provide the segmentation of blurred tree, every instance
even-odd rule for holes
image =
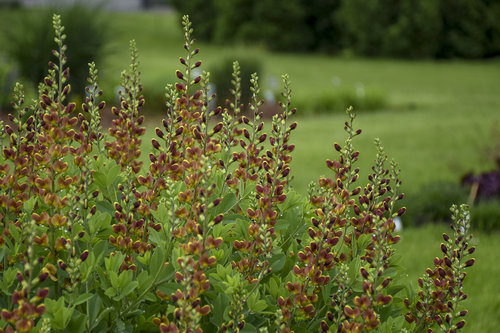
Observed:
[[[413,58],[427,58],[435,56],[439,46],[439,37],[442,32],[442,23],[440,15],[440,10],[439,1],[433,0],[400,0],[399,5],[398,14],[395,22],[390,25],[385,34],[383,46],[383,54],[391,56]]]
[[[17,66],[20,76],[32,81],[34,89],[47,73],[49,61],[56,61],[51,52],[56,45],[53,39],[52,22],[52,13],[56,11],[61,13],[62,21],[65,27],[64,33],[68,36],[66,43],[68,47],[67,53],[68,57],[68,65],[71,69],[70,76],[70,82],[73,92],[83,96],[88,72],[88,63],[92,61],[97,62],[101,56],[108,37],[108,24],[100,14],[99,9],[85,5],[75,5],[64,9],[48,9],[24,10],[23,14],[5,25],[8,29],[5,33],[8,37],[9,43],[5,44],[6,53]]]
[[[181,19],[183,15],[189,15],[191,21],[194,27],[196,27],[196,38],[207,41],[213,41],[217,15],[218,14],[215,8],[214,0],[170,0],[171,5],[175,8],[180,15],[179,20]]]
[[[476,58],[500,56],[500,1],[496,0],[307,0],[262,0],[258,1],[246,0],[170,0],[181,14],[189,13],[200,38],[220,43],[249,42],[262,44],[273,50],[298,52],[307,51],[322,51],[337,53],[346,50],[358,55],[369,56],[385,56],[409,58],[448,58],[453,57]]]

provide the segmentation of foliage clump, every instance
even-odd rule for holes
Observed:
[[[355,114],[349,108],[345,144],[333,144],[335,158],[325,161],[332,173],[311,186],[309,198],[305,200],[290,188],[294,128],[290,81],[285,74],[281,111],[265,126],[260,111],[258,74],[251,76],[250,116],[242,115],[237,62],[234,66],[234,89],[226,107],[210,108],[209,73],[199,73],[198,49],[193,46],[191,23],[183,17],[186,56],[179,59],[183,69],[176,72],[178,83],[166,87],[167,114],[155,132],[148,167],[140,161],[144,119],[140,111],[145,102],[140,81],[138,51],[131,41],[131,67],[122,73],[120,105],[110,110],[115,116],[107,135],[102,132],[99,118],[104,108],[95,65],[90,63],[89,84],[82,114],[74,115],[75,104],[68,101],[69,90],[65,38],[59,15],[53,16],[58,48],[53,52],[58,58],[41,84],[38,99],[26,107],[21,85],[16,86],[13,106],[17,113],[4,126],[0,172],[0,279],[1,332],[95,331],[144,332],[222,332],[385,331],[434,331],[453,332],[463,327],[466,311],[462,309],[464,269],[472,265],[467,207],[453,208],[453,236],[443,235],[442,256],[419,282],[419,291],[405,293],[394,245],[401,239],[395,232],[394,218],[405,213],[405,208],[395,209],[395,203],[403,197],[399,192],[399,170],[394,162],[389,163],[380,142],[376,139],[377,155],[367,185],[360,186],[353,139],[362,132],[354,127]]]

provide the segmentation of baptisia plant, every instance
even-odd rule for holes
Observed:
[[[380,141],[376,140],[377,155],[367,183],[361,183],[356,165],[359,154],[352,143],[362,131],[355,128],[355,113],[348,107],[345,143],[332,145],[332,158],[325,162],[331,173],[311,186],[307,199],[300,196],[290,187],[294,123],[290,80],[285,74],[281,111],[268,122],[262,118],[258,75],[251,77],[251,102],[247,109],[241,102],[241,81],[238,61],[234,63],[232,98],[223,106],[211,108],[210,74],[202,71],[188,16],[183,18],[185,56],[180,59],[181,69],[176,72],[178,82],[166,87],[166,112],[151,141],[148,158],[142,159],[142,139],[146,131],[141,109],[145,103],[140,77],[138,52],[134,41],[130,42],[131,66],[121,74],[120,104],[108,110],[102,101],[96,65],[89,64],[89,80],[80,114],[67,98],[69,90],[64,28],[58,15],[54,15],[56,49],[37,99],[26,104],[21,84],[14,88],[13,114],[2,127],[0,175],[0,301],[1,311],[0,332],[383,332],[455,332],[465,326],[466,309],[462,308],[464,269],[472,265],[467,207],[453,207],[453,235],[443,235],[442,255],[418,282],[417,292],[406,286],[394,247],[401,238],[396,234],[394,219],[406,211],[394,207],[401,198],[399,172],[396,163],[388,162]],[[101,112],[111,112],[115,117],[108,131],[101,130]]]

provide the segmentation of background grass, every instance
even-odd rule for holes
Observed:
[[[402,170],[403,188],[404,192],[415,192],[426,183],[442,180],[457,181],[468,170],[480,171],[492,168],[494,164],[484,153],[486,147],[491,146],[493,128],[498,128],[500,120],[500,61],[478,62],[452,61],[443,62],[425,61],[403,61],[384,59],[335,58],[319,55],[273,54],[255,46],[241,46],[223,47],[199,44],[205,69],[216,63],[219,59],[231,56],[236,59],[242,54],[260,59],[265,71],[260,75],[263,87],[268,87],[284,73],[290,75],[295,96],[301,99],[316,98],[317,94],[335,88],[333,81],[352,88],[360,83],[367,87],[374,87],[387,94],[388,106],[382,110],[358,115],[357,126],[363,129],[363,134],[355,139],[355,145],[361,152],[359,165],[365,176],[375,156],[374,138],[379,136],[389,156],[398,162]],[[112,94],[118,84],[121,70],[127,68],[129,61],[128,43],[131,38],[136,39],[140,54],[142,78],[145,91],[150,95],[161,96],[166,83],[174,81],[174,72],[178,67],[178,57],[184,55],[181,27],[174,14],[167,12],[146,13],[107,13],[113,38],[108,45],[106,59],[98,66],[101,71],[101,84],[106,94]],[[466,332],[495,332],[500,326],[500,235],[479,233],[476,237],[476,264],[471,270],[464,290],[469,294]],[[297,145],[293,156],[292,169],[295,175],[294,184],[299,192],[305,193],[309,182],[329,172],[324,163],[326,158],[334,158],[333,141],[342,143],[345,137],[342,127],[346,118],[341,109],[329,115],[306,117],[298,110],[298,126],[291,141]],[[416,286],[416,278],[422,274],[439,252],[440,236],[447,229],[441,226],[427,226],[422,228],[404,230],[398,248],[408,269],[408,277]],[[157,114],[149,118],[147,124],[149,129],[159,126],[161,117]],[[151,129],[144,140],[145,160],[152,133]],[[2,15],[15,15],[15,12],[0,12],[0,23]]]

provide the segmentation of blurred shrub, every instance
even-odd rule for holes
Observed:
[[[217,18],[214,0],[170,0],[171,5],[177,10],[181,17],[186,14],[188,15],[191,21],[196,28],[196,35],[199,39],[208,41],[213,39],[216,23],[216,18]]]
[[[391,23],[397,16],[397,6],[387,6],[384,0],[374,0],[370,1],[358,0],[352,0],[348,1],[343,1],[340,7],[337,15],[342,24],[345,29],[346,46],[357,54],[372,56],[378,56],[382,51],[382,47],[387,30]]]
[[[439,1],[433,0],[422,0],[418,1],[412,0],[403,0],[398,2],[399,6],[398,13],[393,22],[387,30],[383,40],[383,45],[381,52],[385,55],[398,57],[417,58],[426,58],[433,57],[437,52],[439,46],[437,36],[442,29],[442,24]]]
[[[409,58],[482,58],[500,55],[500,2],[495,0],[370,0],[262,0],[258,1],[246,0],[171,0],[180,14],[190,14],[196,26],[201,27],[201,38],[219,43],[246,42],[261,43],[273,50],[288,51],[326,51],[332,53],[352,53],[365,56],[385,56]]]
[[[420,225],[425,223],[446,222],[450,221],[450,212],[448,208],[454,203],[461,202],[466,202],[468,193],[466,189],[455,183],[449,182],[434,182],[428,184],[415,193],[411,193],[406,196],[406,202],[407,210],[404,222],[405,225]]]
[[[10,92],[10,88],[7,79],[9,68],[8,64],[4,61],[4,59],[0,57],[0,112],[2,112],[5,108],[9,101]]]
[[[230,90],[233,86],[231,82],[233,79],[232,75],[233,71],[233,62],[237,60],[240,66],[241,88],[242,93],[241,102],[246,109],[251,99],[250,82],[251,75],[254,73],[262,73],[262,64],[258,59],[254,58],[236,56],[238,57],[228,57],[224,58],[219,62],[210,68],[211,78],[211,82],[215,85],[216,99],[216,105],[226,106],[226,99],[234,99],[233,95],[231,95]]]
[[[442,58],[462,57],[463,58],[481,58],[481,57],[498,55],[500,48],[500,4],[498,1],[484,0],[480,1],[476,0],[439,0],[442,20],[442,30],[438,40],[439,46],[436,56]]]
[[[500,199],[494,199],[496,200],[491,200],[480,202],[472,207],[471,212],[471,221],[472,227],[483,231],[487,231],[500,230]]]
[[[17,66],[20,76],[30,81],[34,87],[42,80],[48,69],[48,62],[53,58],[51,50],[56,47],[52,35],[52,15],[53,9],[39,9],[33,10],[22,10],[21,15],[15,15],[5,26],[8,30],[4,32],[9,41],[5,46],[6,53]],[[87,5],[78,5],[56,10],[61,13],[63,23],[66,28],[64,32],[71,37],[67,40],[68,50],[68,65],[71,69],[70,76],[70,82],[73,93],[83,95],[88,71],[88,63],[92,61],[98,62],[108,38],[108,24],[101,15],[98,8]]]
[[[384,108],[387,104],[387,97],[381,90],[374,88],[365,88],[360,86],[358,87],[349,87],[333,88],[329,90],[320,91],[315,96],[301,96],[299,95],[295,97],[294,105],[302,114],[339,113],[345,112],[346,106],[353,106],[359,112],[376,110]]]

